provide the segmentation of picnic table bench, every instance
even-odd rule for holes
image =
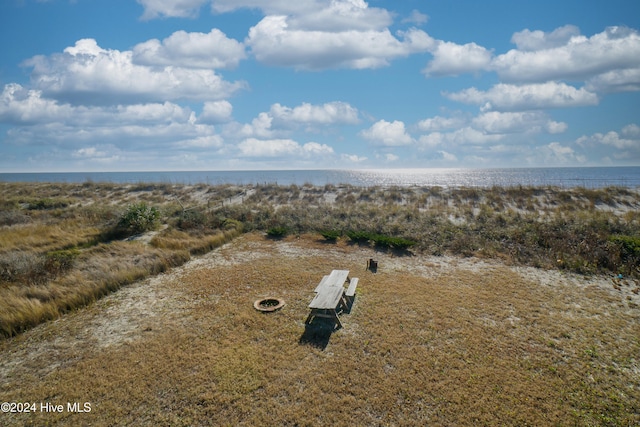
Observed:
[[[315,289],[316,294],[309,305],[311,311],[305,322],[308,325],[314,317],[321,317],[334,319],[341,329],[342,326],[337,311],[340,305],[347,306],[347,298],[353,299],[358,282],[358,278],[349,279],[349,270],[334,270],[328,275],[324,276],[318,285]],[[344,284],[348,281],[349,286],[345,293]]]

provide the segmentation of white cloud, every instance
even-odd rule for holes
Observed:
[[[640,91],[640,66],[639,68],[635,68],[619,70],[615,70],[604,73],[589,79],[586,83],[586,88],[591,91],[598,92],[621,92]]]
[[[223,32],[214,28],[208,33],[178,31],[166,38],[161,42],[157,39],[152,39],[134,46],[132,53],[132,62],[139,65],[160,66],[172,66],[194,68],[235,68],[241,60],[246,57],[245,50],[243,44],[233,39],[227,38]]]
[[[546,122],[544,127],[546,131],[550,134],[557,134],[565,132],[568,128],[567,124],[563,122],[558,122],[550,120]]]
[[[272,105],[269,113],[271,117],[280,122],[287,123],[317,124],[335,124],[339,123],[346,124],[355,124],[359,123],[358,110],[347,103],[341,102],[331,102],[320,105],[313,105],[308,103],[304,103],[293,108],[282,105],[278,103]]]
[[[388,122],[384,120],[380,120],[372,125],[369,129],[363,130],[360,133],[361,136],[377,145],[388,146],[400,146],[412,144],[413,140],[412,137],[405,131],[405,124],[401,121]]]
[[[175,123],[181,122],[194,124],[195,119],[193,112],[189,109],[170,102],[109,106],[77,106],[50,99],[44,98],[41,91],[35,90],[28,90],[17,84],[10,84],[5,86],[0,98],[0,122],[22,125],[36,125],[50,123],[62,123],[70,127],[113,127],[137,125]]]
[[[612,158],[623,163],[636,164],[640,161],[640,126],[633,124],[625,126],[620,132],[615,131],[611,131],[604,133],[596,133],[589,136],[585,135],[577,139],[574,143],[594,156],[599,155],[601,161],[611,161]]]
[[[261,0],[213,0],[212,9],[217,12],[227,12],[243,8],[259,9],[269,16],[289,16],[288,22],[291,29],[314,30],[336,32],[350,29],[355,30],[380,29],[390,25],[393,19],[391,13],[381,8],[369,7],[368,3],[363,0],[300,0],[296,1],[280,0],[267,1]]]
[[[622,129],[622,135],[623,135],[630,138],[636,138],[640,139],[640,126],[639,126],[635,124],[631,124],[626,126]]]
[[[577,107],[582,106],[597,105],[599,100],[597,95],[588,91],[584,88],[577,89],[564,83],[552,82],[538,84],[516,85],[500,83],[494,86],[488,91],[480,91],[475,88],[466,89],[455,93],[443,93],[448,98],[455,101],[482,106],[483,111],[489,110],[510,111],[555,108]]]
[[[5,85],[2,93],[0,96],[0,122],[18,124],[28,124],[44,122],[59,121],[64,120],[72,116],[74,110],[68,105],[60,105],[56,101],[42,98],[41,91],[27,89],[18,84],[13,83]]]
[[[299,0],[295,1],[287,0],[271,0],[267,1],[263,0],[212,0],[212,8],[214,12],[223,13],[245,8],[262,10],[266,14],[272,14],[289,15],[311,13],[320,7],[325,6],[329,2],[325,0]]]
[[[419,10],[413,9],[409,16],[408,16],[401,21],[404,23],[413,23],[417,25],[421,25],[426,23],[429,19],[429,16],[420,12]]]
[[[492,134],[470,127],[463,127],[465,128],[458,129],[452,132],[445,134],[445,139],[448,144],[462,145],[473,144],[480,144],[480,145],[499,141],[503,139],[505,135],[503,134]]]
[[[391,15],[387,10],[379,8],[370,8],[364,0],[334,0],[330,2],[327,2],[311,13],[299,13],[292,16],[288,22],[291,29],[299,29],[309,31],[338,32],[352,30],[362,31],[383,29],[392,23],[392,19]]]
[[[183,140],[180,140],[173,144],[176,148],[188,149],[193,148],[199,149],[222,148],[223,146],[223,138],[219,135],[209,135],[205,136],[199,136],[195,138]]]
[[[249,138],[242,141],[238,146],[241,157],[264,158],[301,158],[305,159],[334,154],[333,149],[325,144],[320,144],[315,142],[311,142],[301,145],[295,141],[290,139],[279,139],[261,140],[254,138]]]
[[[539,147],[535,150],[542,156],[542,161],[547,165],[554,165],[581,164],[586,162],[587,160],[586,156],[579,154],[572,148],[568,146],[564,146],[556,141]]]
[[[581,145],[600,145],[609,146],[618,149],[633,149],[640,152],[640,139],[638,136],[627,138],[622,136],[617,132],[611,131],[604,134],[602,133],[596,133],[589,137],[585,136],[579,138],[577,142]]]
[[[474,43],[469,43],[462,45],[450,42],[439,41],[434,49],[430,49],[433,55],[433,59],[427,65],[423,72],[428,76],[458,75],[465,73],[471,73],[488,69],[492,58],[492,53],[485,48]]]
[[[443,160],[447,162],[454,162],[458,160],[457,156],[455,154],[442,150],[440,150],[436,152],[440,157]]]
[[[135,0],[144,7],[144,12],[142,16],[143,21],[162,17],[195,17],[203,4],[208,2],[211,0]]]
[[[274,132],[271,128],[273,119],[268,113],[262,112],[256,117],[252,120],[251,124],[247,124],[243,125],[238,134],[245,137],[251,137],[253,136],[263,138],[270,138],[274,136]]]
[[[307,142],[302,147],[302,151],[305,156],[323,156],[333,154],[334,152],[333,148],[325,144],[321,144],[316,142]]]
[[[316,70],[331,68],[348,68],[361,69],[387,66],[391,60],[435,48],[435,41],[423,31],[414,28],[392,35],[388,28],[393,22],[393,14],[384,8],[371,7],[363,0],[300,0],[295,2],[279,0],[272,1],[256,0],[212,0],[211,5],[214,12],[222,13],[244,8],[260,9],[266,16],[249,30],[245,43],[258,60],[270,65],[293,67],[297,69]],[[134,50],[136,62],[143,64],[180,64],[203,67],[210,62],[214,62],[213,68],[234,66],[241,52],[238,46],[224,36],[216,36],[230,46],[221,53],[206,58],[202,49],[214,36],[195,33],[178,32],[162,42],[151,40],[137,46]],[[193,16],[206,0],[142,0],[146,18],[164,16]],[[411,22],[424,23],[428,17],[415,10],[410,15]]]
[[[212,124],[229,122],[231,120],[233,108],[231,103],[225,100],[220,101],[204,102],[202,114],[198,117],[198,121],[204,123],[210,123]]]
[[[195,100],[211,100],[227,98],[236,91],[246,86],[241,82],[230,83],[225,81],[211,70],[174,67],[149,67],[132,64],[132,51],[122,51],[100,48],[94,39],[83,39],[76,42],[75,46],[66,48],[62,54],[54,54],[49,57],[36,56],[24,63],[34,68],[31,75],[33,85],[48,97],[52,97],[74,103],[101,105],[113,103],[136,103],[157,100],[161,101],[182,99]]]
[[[27,90],[16,84],[6,85],[0,99],[0,122],[11,123],[17,126],[9,130],[5,139],[7,143],[26,145],[42,144],[51,147],[62,147],[66,150],[82,145],[89,144],[72,152],[72,158],[82,158],[99,153],[93,149],[96,145],[95,141],[100,141],[102,146],[120,147],[124,149],[131,144],[142,146],[170,146],[176,141],[194,140],[196,144],[203,142],[202,138],[211,138],[216,134],[213,126],[197,123],[194,112],[189,109],[170,102],[109,106],[77,106],[43,98],[41,91]],[[101,157],[113,158],[113,154]]]
[[[549,34],[544,34],[527,32],[515,33],[514,40],[520,49],[512,50],[495,58],[492,63],[492,67],[504,82],[541,82],[553,80],[585,80],[608,72],[640,68],[640,36],[636,30],[623,27],[609,27],[603,32],[596,34],[589,38],[575,34],[576,29],[572,27],[562,27]]]
[[[361,163],[367,160],[368,159],[367,157],[363,157],[353,154],[341,154],[341,159],[350,163]]]
[[[439,146],[450,147],[459,146],[459,147],[472,145],[479,146],[497,142],[505,138],[505,134],[496,134],[490,133],[470,126],[466,126],[449,132],[433,132],[428,134],[422,135],[418,138],[418,147],[422,150],[431,150]]]
[[[439,132],[433,132],[425,135],[421,135],[418,139],[418,146],[422,149],[431,149],[436,147],[446,142],[445,133]]]
[[[422,120],[418,122],[417,126],[420,131],[431,132],[457,128],[463,126],[467,120],[461,117],[448,117],[435,116],[435,117]]]
[[[325,125],[354,124],[359,123],[358,110],[347,103],[339,102],[330,102],[319,105],[304,103],[292,108],[276,103],[271,106],[269,112],[262,112],[248,124],[244,124],[239,130],[232,126],[228,130],[244,137],[272,138],[277,135],[281,136],[300,126],[306,126],[307,130],[312,129],[314,125]]]
[[[487,133],[496,134],[523,133],[538,133],[544,131],[551,133],[560,133],[565,131],[567,127],[566,123],[561,123],[550,120],[545,113],[539,111],[529,112],[502,112],[493,111],[483,113],[473,119],[472,123],[474,127]]]
[[[564,46],[574,37],[580,35],[580,31],[578,27],[571,25],[568,25],[558,28],[551,32],[547,33],[539,30],[533,31],[526,29],[513,35],[511,40],[517,47],[521,51],[535,51],[549,49]]]
[[[405,57],[412,53],[426,51],[433,41],[428,35],[420,30],[413,29],[400,34],[402,40],[395,38],[388,29],[376,30],[347,30],[338,32],[328,31],[293,29],[289,27],[289,18],[285,16],[267,16],[256,25],[250,29],[246,42],[258,61],[271,65],[291,66],[297,69],[317,70],[331,68],[352,68],[357,69],[376,68],[388,65],[390,60],[401,57]]]

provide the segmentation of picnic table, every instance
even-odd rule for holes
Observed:
[[[357,278],[349,279],[349,270],[334,270],[328,275],[324,276],[318,285],[315,290],[316,294],[309,305],[311,311],[305,323],[309,324],[314,317],[321,317],[334,319],[341,329],[342,325],[337,312],[341,304],[345,307],[347,306],[347,298],[353,297],[357,283]],[[350,282],[349,289],[345,293],[344,282]]]

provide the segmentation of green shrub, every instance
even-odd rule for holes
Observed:
[[[286,227],[280,226],[277,226],[270,228],[267,230],[267,234],[269,237],[276,238],[280,238],[284,237],[289,233],[289,229]]]
[[[318,232],[328,241],[335,241],[340,237],[342,233],[338,230],[325,230]]]
[[[621,255],[622,259],[626,261],[627,260],[640,259],[640,237],[636,237],[623,235],[617,235],[610,238],[611,241],[616,244],[620,247]]]
[[[118,231],[130,235],[138,234],[156,228],[160,217],[160,213],[158,209],[154,207],[146,205],[146,203],[143,202],[131,205],[127,209],[125,213],[121,216],[117,226]]]
[[[368,243],[369,241],[373,241],[375,245],[384,248],[392,248],[402,250],[406,250],[410,247],[416,245],[416,241],[411,240],[400,237],[392,236],[364,231],[359,231],[349,230],[346,234],[349,239],[356,243]]]
[[[634,275],[639,271],[640,263],[640,237],[637,237],[625,235],[610,236],[609,241],[613,243],[618,249],[619,263],[620,261],[623,273]]]
[[[201,211],[193,210],[188,210],[182,212],[176,222],[176,227],[182,230],[190,230],[203,228],[205,224],[205,215]]]
[[[372,238],[372,234],[368,232],[364,231],[359,231],[349,230],[346,234],[348,238],[352,241],[356,243],[367,243]]]

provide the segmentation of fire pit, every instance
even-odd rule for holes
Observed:
[[[254,308],[259,311],[264,312],[273,312],[278,310],[282,308],[285,304],[284,300],[277,298],[266,298],[262,299],[254,301]]]

